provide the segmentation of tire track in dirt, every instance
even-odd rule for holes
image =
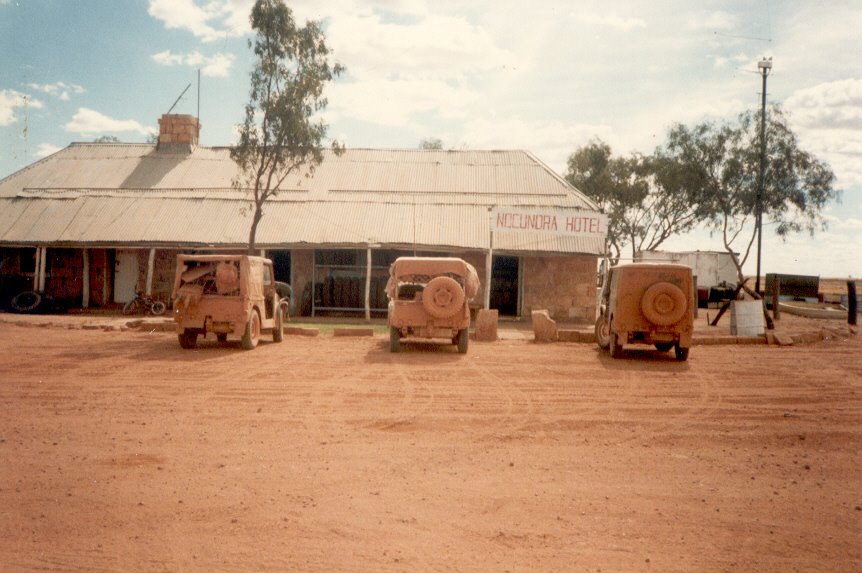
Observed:
[[[407,430],[416,427],[422,417],[432,412],[435,401],[435,395],[430,383],[439,381],[436,377],[422,374],[409,372],[403,365],[398,367],[397,373],[400,380],[403,393],[398,412],[391,421],[381,421],[377,423],[372,423],[368,427],[386,431],[394,431]]]
[[[502,425],[494,431],[485,430],[486,435],[503,440],[511,439],[517,437],[530,425],[534,423],[536,408],[530,393],[521,388],[518,381],[506,381],[489,365],[478,366],[470,363],[469,369],[486,384],[482,391],[491,395],[488,406],[498,402],[505,405],[499,416]],[[531,387],[534,391],[536,387]]]
[[[582,345],[503,341],[474,345],[463,357],[446,348],[415,348],[390,356],[384,340],[297,339],[281,345],[263,344],[252,353],[204,344],[197,352],[180,351],[175,337],[0,327],[0,458],[0,533],[0,562],[14,570],[452,571],[596,569],[694,571],[712,565],[726,569],[777,570],[788,564],[811,571],[858,570],[860,416],[862,385],[859,339],[799,347],[697,347],[687,364],[635,350],[618,362]]]
[[[708,376],[696,376],[697,391],[695,396],[690,398],[674,393],[673,399],[677,403],[681,401],[685,404],[681,408],[677,406],[665,407],[659,405],[649,408],[647,417],[637,421],[642,425],[640,430],[633,429],[630,436],[614,441],[612,445],[623,445],[638,441],[644,443],[665,437],[669,434],[678,435],[687,428],[702,426],[705,418],[719,409],[723,401],[723,395],[717,391],[717,387],[712,377]],[[650,400],[653,396],[647,396],[637,401],[641,404]],[[657,424],[649,421],[657,419],[663,421]],[[675,411],[668,415],[669,408]]]
[[[390,356],[387,362],[389,367],[395,367],[395,377],[390,370],[374,373],[375,378],[383,381],[397,377],[400,390],[384,397],[394,402],[400,394],[400,402],[395,411],[385,418],[370,421],[364,420],[359,423],[369,429],[388,431],[406,431],[420,427],[422,419],[433,413],[439,385],[445,386],[447,380],[446,375],[437,370],[428,370],[422,367],[418,368],[407,362],[400,360],[401,356]]]

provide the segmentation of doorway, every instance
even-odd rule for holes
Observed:
[[[290,284],[292,283],[291,268],[291,250],[269,250],[267,253],[267,257],[273,261],[273,265],[276,281],[284,282]]]
[[[519,258],[511,256],[500,256],[494,255],[492,262],[492,275],[490,295],[490,309],[498,309],[500,316],[518,316],[519,286]]]
[[[134,250],[117,250],[116,253],[114,279],[114,303],[125,303],[135,298],[139,272],[138,257],[138,251]]]

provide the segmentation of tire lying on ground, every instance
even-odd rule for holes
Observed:
[[[654,284],[647,289],[641,300],[641,310],[643,314],[651,323],[661,326],[671,325],[679,321],[684,315],[688,307],[687,297],[679,287],[667,282],[660,282]]]
[[[428,314],[436,318],[447,318],[454,315],[461,309],[465,299],[465,293],[457,281],[450,277],[444,276],[438,276],[429,281],[424,290],[422,296],[422,306]]]
[[[38,308],[42,301],[42,295],[35,291],[25,291],[12,298],[10,305],[15,311],[23,313],[26,312],[31,312]]]

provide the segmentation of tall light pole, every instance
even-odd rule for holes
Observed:
[[[758,62],[758,71],[762,76],[762,84],[760,140],[760,160],[757,191],[756,196],[756,217],[755,222],[757,238],[757,250],[756,273],[755,292],[760,293],[761,261],[762,225],[763,198],[765,179],[766,151],[766,93],[767,77],[772,67],[772,58],[764,58]]]

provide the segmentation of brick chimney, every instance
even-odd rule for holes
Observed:
[[[176,152],[174,153],[183,152],[190,153],[198,143],[199,138],[200,126],[198,119],[191,115],[171,114],[164,114],[159,120],[160,131],[159,135],[158,146],[159,151]]]

